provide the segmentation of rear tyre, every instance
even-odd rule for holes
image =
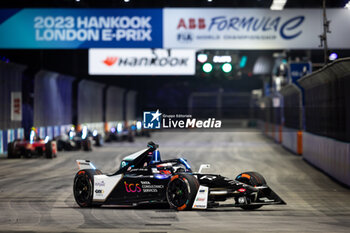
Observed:
[[[32,158],[32,156],[33,156],[31,151],[29,150],[25,150],[24,153],[24,157],[30,159],[28,158]]]
[[[243,172],[236,177],[236,180],[242,183],[244,183],[254,187],[266,185],[266,181],[263,176],[259,173],[255,172]],[[262,207],[262,205],[247,205],[240,207],[245,210],[254,210]]]
[[[128,133],[128,139],[127,137],[128,142],[134,142],[134,136],[131,132],[129,135]]]
[[[66,148],[64,148],[64,143],[60,140],[58,140],[57,143],[57,149],[58,151],[62,151]]]
[[[101,171],[97,170],[89,169],[85,169],[87,170],[80,170],[76,175],[74,179],[73,189],[74,197],[77,203],[80,207],[88,207],[97,206],[92,203],[93,198],[93,194],[94,186],[93,188],[94,180],[94,175],[102,174]]]
[[[173,208],[181,211],[182,210],[187,210],[191,209],[196,195],[199,187],[199,183],[197,179],[193,176],[189,174],[183,173],[179,173],[181,174],[174,175],[171,179],[167,187],[166,194],[169,205]]]
[[[92,140],[86,139],[82,141],[82,147],[84,151],[91,151],[92,150],[91,141]]]
[[[101,135],[99,134],[97,134],[95,138],[95,145],[100,147],[101,146],[103,145],[103,139]]]
[[[50,140],[51,141],[48,141],[45,145],[45,154],[46,158],[52,159],[53,158],[57,156],[56,151],[53,147],[56,147],[55,142]]]
[[[17,158],[21,157],[15,152],[14,142],[10,142],[12,143],[8,143],[7,152],[8,150],[8,158]]]

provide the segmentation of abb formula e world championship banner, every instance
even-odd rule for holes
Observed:
[[[214,8],[210,9],[196,8],[165,8],[163,14],[164,14],[163,31],[164,35],[163,39],[165,48],[185,48],[240,49],[319,49],[320,41],[319,36],[323,31],[323,24],[322,11],[317,9],[288,9],[281,11],[272,11],[268,9],[232,9]],[[331,34],[328,34],[328,42],[330,48],[350,48],[350,12],[346,9],[328,9],[327,16],[331,22],[330,26]]]
[[[0,48],[29,48],[33,49],[50,48],[66,48],[115,47],[162,48],[162,9],[8,9],[6,10],[0,10]]]
[[[92,75],[195,75],[195,57],[196,51],[189,49],[177,49],[173,50],[155,49],[89,49],[89,74]]]

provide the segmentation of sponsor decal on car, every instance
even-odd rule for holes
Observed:
[[[105,182],[103,180],[100,182],[95,182],[95,186],[100,187],[104,187],[105,186]]]
[[[104,190],[102,189],[97,189],[95,190],[96,196],[103,196],[104,192]]]
[[[159,189],[163,189],[164,187],[164,185],[160,185],[152,184],[148,181],[141,181],[142,187],[142,191],[145,192],[158,192]]]
[[[128,184],[128,183],[124,181],[125,188],[128,193],[132,192],[130,193],[140,192],[142,191],[139,183],[133,184],[135,183],[132,183]]]

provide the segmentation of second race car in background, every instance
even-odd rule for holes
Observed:
[[[43,155],[47,158],[53,158],[57,156],[57,154],[56,141],[52,140],[50,140],[48,136],[43,139],[41,139],[38,135],[36,128],[33,127],[30,132],[29,136],[29,140],[24,139],[22,140],[16,140],[12,142],[8,143],[8,158],[19,158],[23,156],[26,158],[30,158],[34,156],[43,156]]]
[[[76,131],[74,126],[72,126],[70,130],[65,134],[56,137],[57,143],[57,147],[59,151],[64,150],[69,151],[74,150],[78,150],[82,149],[85,151],[91,151],[92,149],[92,145],[98,146],[102,146],[103,144],[103,138],[101,134],[100,134],[95,130],[91,131],[85,126],[83,127],[81,131]]]

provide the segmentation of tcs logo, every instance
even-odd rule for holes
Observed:
[[[177,29],[204,29],[206,28],[205,19],[203,18],[197,18],[199,19],[194,18],[190,18],[186,19],[182,18],[179,21],[178,26],[177,24]]]
[[[141,189],[140,184],[136,183],[136,184],[131,183],[129,184],[126,182],[124,182],[126,191],[129,193],[130,192],[134,193],[135,192],[141,192]]]

